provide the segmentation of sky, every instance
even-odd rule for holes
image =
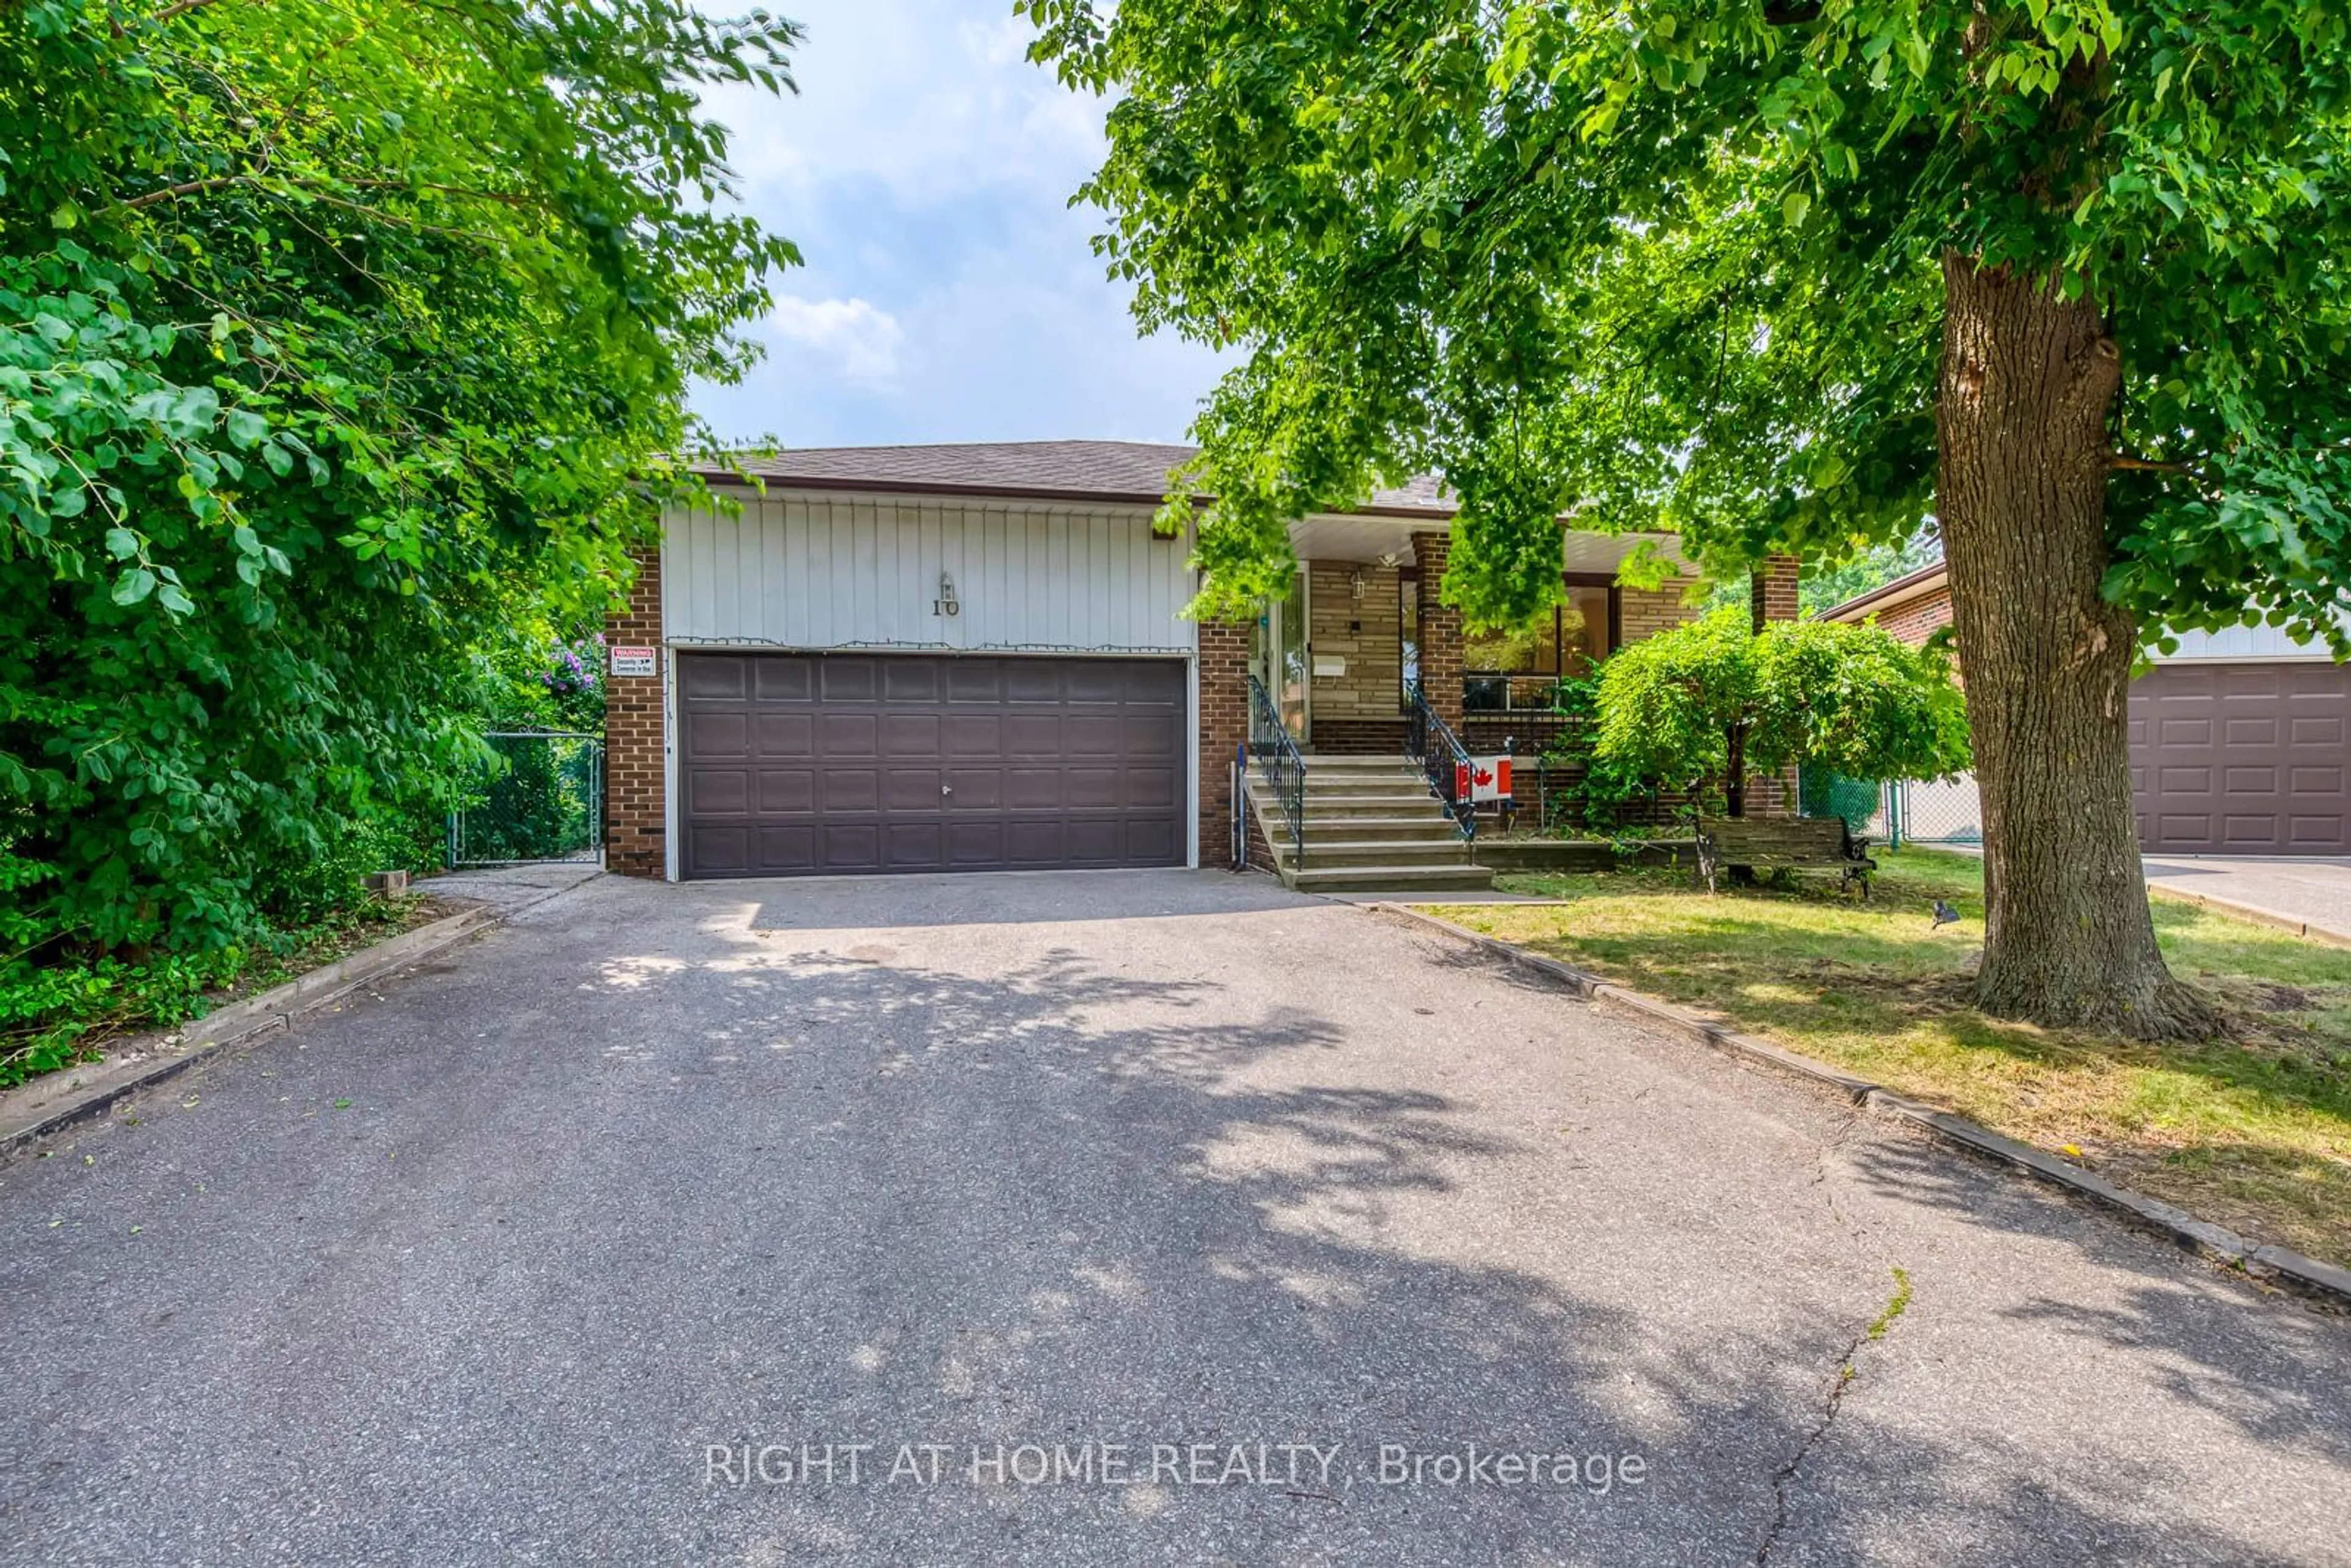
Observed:
[[[791,446],[1079,437],[1178,441],[1220,368],[1218,358],[1170,334],[1139,340],[1123,286],[1110,283],[1089,245],[1102,214],[1067,199],[1101,160],[1102,103],[1070,91],[1024,56],[1033,30],[998,0],[782,0],[775,8],[802,23],[808,34],[792,64],[801,91],[778,99],[733,87],[711,93],[705,106],[733,131],[730,160],[743,177],[744,204],[770,228],[796,241],[807,262],[775,280],[776,305],[758,330],[768,356],[739,386],[696,388],[692,405],[727,441],[769,438]]]

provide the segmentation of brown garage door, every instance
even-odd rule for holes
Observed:
[[[2324,663],[2160,664],[2133,685],[2130,713],[2133,780],[2142,847],[2150,852],[2237,853],[2343,853],[2351,846],[2351,670]]]
[[[1179,661],[912,655],[682,653],[677,662],[682,722],[683,875],[702,878],[831,873],[1174,865],[1186,860],[1184,771],[1186,710],[1184,666]]]

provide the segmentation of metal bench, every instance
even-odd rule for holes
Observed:
[[[1878,865],[1866,852],[1867,839],[1854,837],[1844,818],[1732,818],[1704,820],[1698,824],[1696,847],[1698,873],[1709,892],[1716,892],[1719,874],[1729,869],[1839,873],[1841,888],[1857,884],[1865,900],[1869,896],[1869,877]]]

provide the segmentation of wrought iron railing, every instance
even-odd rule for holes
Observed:
[[[1283,816],[1290,841],[1293,869],[1303,865],[1306,761],[1260,678],[1249,676],[1250,714],[1249,751],[1264,771],[1266,782]]]
[[[1510,752],[1519,756],[1539,756],[1590,721],[1583,716],[1566,713],[1533,710],[1464,714],[1457,733],[1466,747],[1478,754]]]
[[[1407,750],[1418,760],[1431,790],[1446,806],[1464,841],[1474,842],[1476,829],[1475,809],[1467,783],[1471,765],[1469,754],[1448,725],[1430,707],[1421,688],[1413,687],[1407,713]]]

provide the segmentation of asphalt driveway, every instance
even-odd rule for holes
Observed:
[[[661,886],[604,878],[540,906],[358,1002],[173,1082],[120,1116],[0,1167],[0,1559],[38,1563],[2351,1563],[2351,1322],[2232,1281],[2102,1218],[1758,1072],[1591,1008],[1397,922],[1217,873]]]
[[[2148,882],[2324,930],[2343,941],[2351,942],[2351,857],[2301,857],[2147,856],[2143,863]]]

